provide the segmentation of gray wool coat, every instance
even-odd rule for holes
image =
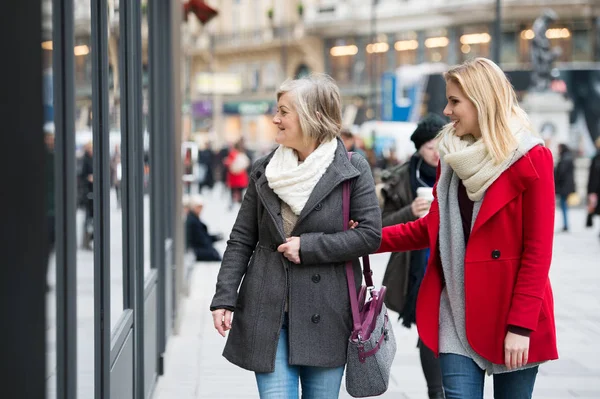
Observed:
[[[226,308],[234,311],[232,325],[223,354],[229,361],[243,368],[257,372],[273,372],[279,333],[283,322],[286,296],[288,300],[289,364],[325,367],[339,367],[346,363],[347,342],[352,328],[352,320],[345,271],[345,261],[353,259],[355,279],[358,289],[362,280],[359,257],[373,252],[379,247],[381,238],[381,215],[370,169],[366,159],[355,153],[350,161],[340,139],[333,161],[315,187],[299,217],[291,236],[300,236],[300,264],[292,264],[276,248],[285,241],[279,198],[269,186],[264,172],[273,153],[256,161],[252,169],[250,183],[231,233],[219,272],[211,310]],[[355,229],[344,231],[342,208],[342,182],[352,179],[350,218],[360,223]]]

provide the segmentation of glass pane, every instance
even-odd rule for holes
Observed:
[[[75,29],[75,35],[74,40],[77,50],[74,63],[75,97],[75,135],[76,155],[78,167],[77,174],[77,201],[78,205],[76,218],[77,238],[78,242],[77,249],[77,341],[78,397],[94,397],[94,265],[93,242],[93,201],[92,192],[94,188],[93,175],[93,162],[94,150],[92,142],[92,77],[91,32],[89,28],[91,24],[91,7],[90,0],[81,0],[74,3],[74,19],[75,27],[85,26],[89,29]]]
[[[121,104],[120,75],[121,71],[119,67],[121,52],[121,38],[118,31],[120,14],[117,1],[108,1],[108,61],[109,73],[108,80],[109,124],[110,133],[109,137],[110,161],[110,275],[111,282],[110,289],[110,318],[111,330],[116,326],[123,312],[124,304],[123,279],[123,258],[124,254],[123,245],[123,214],[121,204],[121,184],[123,173],[121,158],[121,144],[122,140],[121,119],[126,117],[120,113]]]
[[[141,31],[142,43],[142,107],[143,119],[144,171],[144,184],[143,205],[144,212],[143,219],[143,232],[144,238],[143,242],[144,252],[144,277],[150,272],[151,266],[150,247],[151,249],[150,236],[150,187],[149,183],[151,170],[150,163],[149,116],[149,76],[148,35],[147,0],[142,0],[141,4],[142,16]]]
[[[55,204],[54,199],[55,191],[54,158],[55,160],[54,143],[55,135],[53,109],[53,79],[52,56],[52,2],[48,0],[42,3],[42,41],[41,45],[42,57],[43,85],[44,119],[43,131],[46,148],[45,166],[47,175],[46,192],[47,197],[46,208],[48,235],[47,271],[46,326],[46,368],[47,372],[46,383],[47,398],[52,399],[57,397],[57,378],[56,343],[57,315],[56,308],[56,268],[54,247],[55,239]]]

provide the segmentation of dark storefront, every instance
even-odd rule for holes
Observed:
[[[2,172],[4,213],[0,243],[4,260],[0,278],[3,298],[0,313],[8,335],[2,339],[2,364],[3,398],[150,398],[159,375],[163,372],[166,343],[176,325],[178,304],[183,280],[182,264],[181,187],[180,145],[181,106],[178,55],[182,6],[178,1],[43,0],[24,7],[18,2],[7,2],[1,29],[8,45],[5,81],[2,92],[4,137]]]

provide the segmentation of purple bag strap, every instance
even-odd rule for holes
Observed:
[[[346,274],[353,320],[353,330],[357,332],[361,330],[361,323],[359,314],[358,301],[356,290],[353,268],[352,261],[346,261]],[[347,231],[350,218],[350,180],[343,181],[343,207],[344,229]],[[366,254],[363,258],[363,273],[367,287],[373,287],[372,272],[370,268],[369,256]],[[348,157],[350,160],[352,156],[352,152],[348,152]]]

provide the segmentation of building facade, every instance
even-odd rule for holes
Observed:
[[[499,40],[501,44],[500,64],[506,70],[530,70],[530,47],[533,36],[532,23],[548,6],[555,11],[559,18],[546,33],[553,46],[562,49],[556,67],[585,68],[600,63],[600,4],[593,0],[554,0],[541,2],[532,0],[501,0],[501,38],[494,37],[496,0],[386,0],[372,1],[350,0],[342,1],[322,0],[307,6],[303,24],[307,34],[323,38],[324,48],[325,71],[333,76],[340,86],[347,104],[357,97],[367,102],[371,118],[381,118],[382,77],[385,72],[392,73],[403,66],[430,64],[452,65],[477,56],[492,58],[493,48]]]
[[[184,48],[189,80],[186,84],[188,105],[183,111],[190,119],[188,126],[191,132],[210,132],[210,139],[217,146],[230,144],[242,139],[250,149],[261,151],[271,147],[275,130],[271,122],[276,105],[275,92],[284,79],[307,73],[324,71],[323,42],[319,37],[307,35],[303,21],[305,5],[300,2],[274,2],[267,0],[248,1],[244,0],[206,1],[220,14],[205,26],[201,26],[193,16],[189,16],[183,33]]]

